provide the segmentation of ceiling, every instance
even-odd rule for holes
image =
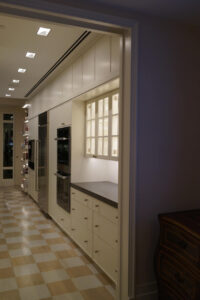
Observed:
[[[4,98],[6,94],[12,95],[9,98],[23,99],[27,93],[40,79],[71,46],[83,33],[85,30],[81,28],[54,24],[36,20],[24,19],[20,17],[14,17],[0,14],[0,94],[0,98]],[[51,28],[49,35],[47,37],[36,35],[39,27]],[[27,51],[36,53],[35,59],[26,58],[25,56]],[[18,73],[18,68],[24,68],[28,70],[24,74]],[[19,84],[15,84],[11,81],[14,79],[18,79],[20,80]],[[16,89],[13,91],[8,91],[10,87]]]

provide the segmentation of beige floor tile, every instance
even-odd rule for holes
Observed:
[[[57,257],[61,259],[72,257],[73,257],[77,256],[76,251],[75,253],[74,249],[70,249],[72,250],[58,251],[56,253]]]
[[[1,238],[0,241],[0,245],[6,244],[6,240]]]
[[[34,254],[44,253],[51,252],[51,250],[49,246],[45,245],[46,246],[33,247],[31,248],[31,252]]]
[[[31,264],[35,263],[33,256],[29,255],[31,256],[23,256],[15,257],[11,259],[13,266],[15,266],[27,264]]]
[[[0,269],[0,279],[12,277],[14,277],[14,273],[12,268],[10,267],[8,268],[6,268]]]
[[[68,275],[72,278],[74,277],[78,277],[90,275],[92,274],[92,271],[86,266],[77,266],[79,267],[68,268],[67,271]]]
[[[95,288],[103,286],[102,285],[101,281],[94,275],[89,275],[87,276],[77,277],[72,279],[72,280],[74,284],[78,290],[83,290]]]
[[[23,235],[23,233],[21,232],[11,232],[3,234],[5,235],[5,238],[18,237]]]
[[[39,268],[41,272],[45,272],[58,269],[61,269],[62,267],[59,261],[57,260],[53,261],[51,261],[45,262],[37,263],[38,267]]]
[[[9,252],[7,251],[1,251],[0,254],[0,259],[7,258],[9,258]]]
[[[25,245],[25,243],[10,243],[12,244],[8,244],[8,249],[11,250],[20,249],[24,247]]]
[[[25,239],[29,241],[41,240],[44,238],[40,235],[29,235],[31,236],[26,236]]]
[[[69,279],[69,275],[67,273],[64,269],[58,269],[54,270],[46,272],[42,272],[42,276],[43,276],[45,282],[48,283],[59,281],[61,281]]]
[[[82,295],[85,300],[114,300],[114,299],[111,294],[107,291],[105,287],[97,287],[99,288],[95,288],[82,291],[81,292]]]
[[[52,296],[60,295],[62,294],[75,292],[76,290],[76,289],[72,281],[70,279],[68,280],[61,281],[57,282],[49,283],[47,285],[50,291]]]
[[[81,296],[80,292],[75,292],[71,293],[68,293],[60,295],[58,295],[51,298],[54,300],[83,300],[85,299]]]
[[[20,298],[19,291],[17,290],[13,290],[11,291],[1,292],[0,295],[0,299],[3,300],[21,300]]]
[[[16,228],[18,225],[18,223],[11,222],[13,223],[3,224],[2,223],[2,227],[5,228],[10,228],[11,227]]]
[[[44,283],[44,281],[42,276],[39,272],[38,274],[34,274],[22,276],[16,278],[17,283],[19,288],[23,288],[29,286],[40,285]]]
[[[46,240],[49,245],[56,244],[62,244],[66,241],[62,240],[64,239],[60,237],[59,238],[55,238],[49,239]]]

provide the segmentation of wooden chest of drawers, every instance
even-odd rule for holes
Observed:
[[[200,300],[200,210],[194,210],[192,211],[186,211],[159,215],[160,229],[160,235],[158,247],[156,253],[156,270],[159,292],[159,300]]]

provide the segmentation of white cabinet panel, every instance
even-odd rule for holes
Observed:
[[[120,38],[117,36],[112,36],[111,39],[111,72],[115,73],[119,73],[120,67]]]
[[[83,56],[83,85],[85,86],[92,83],[94,81],[95,77],[95,49],[94,47]]]
[[[93,210],[98,213],[105,218],[110,221],[117,224],[118,222],[118,209],[111,206],[100,201],[96,199],[95,199],[93,203]]]
[[[117,251],[115,250],[98,237],[99,236],[94,235],[93,242],[93,258],[96,263],[100,266],[109,277],[113,278],[116,283],[117,280],[118,273],[117,264]]]
[[[109,74],[111,70],[111,66],[110,61],[111,63],[110,52],[110,38],[111,37],[107,36],[99,40],[96,45],[95,58],[95,79],[99,80],[100,79],[105,78]]]
[[[69,95],[71,95],[73,90],[72,79],[72,67],[68,67],[70,68],[66,70],[66,71],[62,73],[61,77],[62,85],[62,95],[63,99],[67,99]]]
[[[80,89],[82,86],[83,82],[83,78],[82,63],[82,58],[81,58],[73,64],[73,91],[80,90]]]

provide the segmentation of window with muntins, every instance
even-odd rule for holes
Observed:
[[[119,91],[114,91],[96,99],[92,100],[86,102],[86,156],[92,157],[96,157],[104,159],[117,160],[119,153],[118,147],[119,143]]]

